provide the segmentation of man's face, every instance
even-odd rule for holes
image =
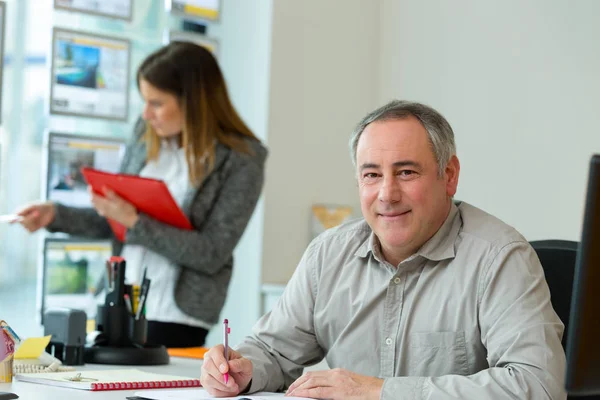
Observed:
[[[409,118],[374,122],[368,125],[363,132],[358,143],[356,157],[361,210],[366,220],[380,241],[384,258],[394,266],[411,255],[436,233],[447,217],[450,208],[451,198],[456,192],[459,172],[459,161],[453,156],[441,177],[438,173],[438,166],[425,129],[421,123],[414,117]]]

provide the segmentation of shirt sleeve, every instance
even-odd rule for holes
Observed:
[[[54,220],[45,228],[50,232],[63,232],[71,235],[102,239],[113,238],[112,231],[106,219],[98,214],[94,208],[82,208],[65,206],[59,203],[55,203],[56,214]]]
[[[487,348],[489,368],[469,376],[452,375],[436,377],[406,377],[386,378],[382,390],[381,400],[396,399],[506,399],[510,398],[563,400],[567,398],[563,385],[566,362],[561,340],[564,327],[551,305],[550,294],[541,265],[534,251],[527,242],[513,242],[492,255],[487,271],[479,285],[479,322],[482,343]]]
[[[253,329],[253,335],[245,339],[236,349],[253,362],[253,376],[249,392],[266,391],[274,392],[283,390],[296,380],[303,372],[303,368],[320,362],[324,356],[324,351],[319,344],[315,334],[313,316],[316,294],[316,266],[313,253],[314,247],[314,241],[306,251],[280,299],[271,311],[261,318],[255,325]]]

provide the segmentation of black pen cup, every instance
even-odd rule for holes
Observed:
[[[143,346],[146,345],[147,339],[147,321],[144,315],[140,315],[140,319],[137,319],[133,316],[130,317],[129,322],[129,337],[132,343],[135,345]]]
[[[102,305],[98,305],[97,312],[97,330],[102,332],[105,334],[109,346],[114,346],[118,347],[130,345],[131,341],[130,336],[130,320],[133,318],[126,306],[113,305],[109,306]]]

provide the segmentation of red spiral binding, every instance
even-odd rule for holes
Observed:
[[[199,379],[191,379],[190,380],[168,381],[159,381],[137,382],[122,382],[100,383],[91,383],[91,390],[94,391],[121,390],[143,389],[160,388],[198,387],[201,386]]]

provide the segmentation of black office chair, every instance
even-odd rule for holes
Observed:
[[[539,241],[531,241],[530,243],[536,252],[543,268],[550,292],[551,296],[551,301],[554,309],[565,326],[562,342],[563,348],[566,348],[571,301],[578,246],[578,242],[562,240],[541,240]],[[600,396],[570,397],[569,395],[568,400],[600,400]]]
[[[536,252],[543,268],[550,291],[552,304],[554,309],[565,326],[565,330],[562,341],[563,348],[566,348],[569,318],[576,260],[578,246],[578,242],[562,240],[542,240],[538,241],[531,241],[530,243]]]

